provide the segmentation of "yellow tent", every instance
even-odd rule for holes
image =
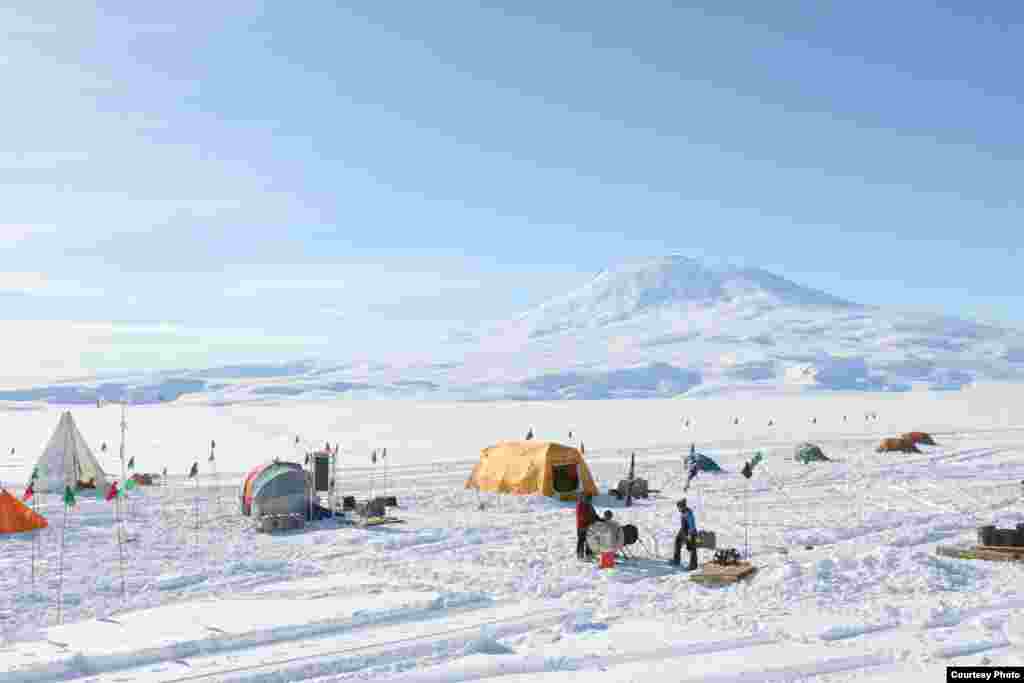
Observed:
[[[555,443],[529,440],[530,441],[504,442],[482,450],[480,462],[475,466],[466,484],[466,488],[475,488],[481,491],[522,495],[539,494],[547,496],[557,496],[564,500],[575,499],[577,493],[582,492],[597,495],[598,491],[589,469],[580,452],[574,448]]]

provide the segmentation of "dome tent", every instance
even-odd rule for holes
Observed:
[[[794,460],[807,464],[817,461],[822,461],[827,462],[831,460],[825,455],[820,447],[809,442],[805,442],[797,445],[795,449]]]
[[[251,469],[242,480],[239,491],[239,501],[242,514],[247,516],[251,514],[252,494],[252,487],[255,479],[262,471],[268,467],[270,463],[263,463]]]
[[[890,437],[882,440],[876,450],[877,453],[889,452],[912,453],[921,453],[916,444],[909,440],[901,437],[895,438]]]
[[[597,495],[598,491],[588,467],[579,450],[556,443],[532,441],[500,443],[482,450],[480,461],[474,468],[464,487],[488,492],[527,495],[535,494],[559,497],[566,500],[573,499],[581,492]]]
[[[708,456],[694,451],[690,457],[691,467],[695,465],[697,471],[706,472],[719,473],[723,471],[721,467],[712,459]]]
[[[928,445],[932,446],[937,445],[932,436],[926,432],[915,431],[903,434],[901,438],[915,445],[920,444]]]
[[[267,515],[298,514],[308,516],[311,491],[311,480],[309,475],[300,464],[288,462],[274,462],[250,471],[243,483],[242,500],[242,513],[256,517]]]

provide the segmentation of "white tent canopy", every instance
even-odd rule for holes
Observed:
[[[74,490],[82,482],[92,482],[97,490],[106,491],[109,485],[105,474],[74,422],[71,414],[68,410],[62,414],[56,429],[37,463],[38,477],[35,490],[50,492],[63,492],[68,485]]]

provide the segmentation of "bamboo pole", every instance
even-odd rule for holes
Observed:
[[[114,502],[114,506],[115,524],[117,528],[117,537],[119,553],[119,560],[121,577],[122,593],[122,603],[126,600],[125,570],[124,565],[123,543],[122,524],[123,517],[120,513],[121,495],[116,495]]]
[[[58,613],[57,620],[59,626],[62,622],[62,595],[63,573],[63,561],[66,535],[66,531],[68,516],[68,510],[69,506],[65,503],[64,508],[64,522],[62,526],[62,536],[59,563],[58,603]]]
[[[39,534],[39,530],[34,530],[33,533],[32,554],[31,559],[32,563],[31,572],[31,583],[33,591],[35,590],[35,568],[38,540]],[[32,506],[33,513],[37,513],[36,495],[34,491],[34,484],[35,480],[34,477],[31,481],[31,486],[33,487]]]

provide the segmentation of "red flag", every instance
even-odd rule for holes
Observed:
[[[23,501],[27,501],[31,499],[34,494],[34,482],[30,482],[23,495]]]
[[[112,484],[105,497],[105,501],[110,501],[117,497],[118,493],[117,483],[115,480]]]

